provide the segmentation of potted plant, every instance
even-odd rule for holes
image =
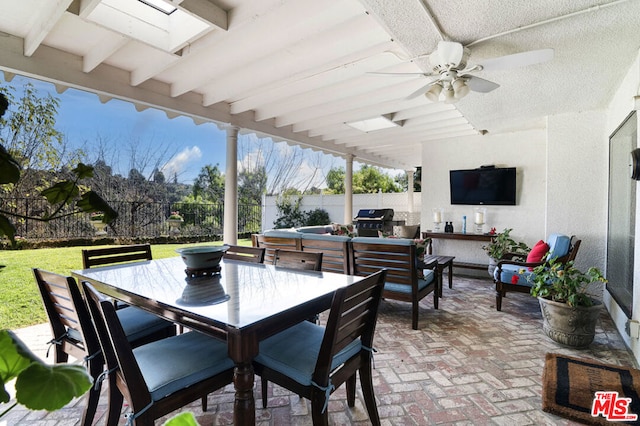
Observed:
[[[106,228],[107,224],[104,221],[105,216],[103,212],[92,212],[90,216],[90,221],[96,231],[95,236],[107,236]]]
[[[496,267],[497,261],[503,258],[505,254],[512,253],[526,255],[530,249],[524,242],[517,242],[510,236],[511,228],[505,228],[501,233],[495,233],[495,228],[492,228],[493,236],[490,243],[482,247],[489,257],[490,258],[488,270],[490,276],[493,277],[493,274]]]
[[[606,283],[607,281],[598,268],[590,267],[585,273],[576,268],[573,261],[563,263],[554,260],[534,268],[529,278],[532,283],[531,294],[539,299],[543,320],[543,329],[546,335],[556,342],[569,346],[579,348],[588,346],[594,340],[596,324],[602,304],[596,294],[590,291],[593,287],[593,283]]]
[[[185,221],[178,211],[173,211],[170,215],[167,220],[168,223],[170,228],[169,233],[171,235],[176,235],[180,234],[180,230],[179,229],[180,225]]]

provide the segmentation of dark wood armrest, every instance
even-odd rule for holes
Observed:
[[[436,259],[434,259],[429,262],[430,263],[424,263],[424,261],[420,260],[417,261],[417,265],[418,269],[433,269],[435,270],[437,268],[438,264]]]
[[[500,260],[521,261],[525,261],[528,254],[524,253],[508,252],[503,254],[503,256]],[[517,260],[520,259],[522,260]]]
[[[524,268],[534,268],[536,267],[544,264],[544,262],[523,262],[506,260],[502,260],[497,263],[497,268],[503,269],[502,268],[503,265],[511,265],[518,266]]]

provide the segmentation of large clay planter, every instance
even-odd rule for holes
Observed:
[[[543,318],[543,330],[548,337],[557,342],[564,345],[576,348],[582,348],[586,347],[594,340],[596,324],[602,307],[602,303],[594,299],[594,305],[590,307],[572,307],[564,303],[561,303],[538,297],[539,302]]]

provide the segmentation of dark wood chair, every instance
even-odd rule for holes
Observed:
[[[84,294],[97,331],[102,350],[105,355],[108,371],[109,388],[114,389],[107,419],[107,426],[117,426],[123,400],[127,400],[130,411],[127,415],[130,424],[152,426],[155,420],[201,398],[203,411],[207,410],[207,395],[212,392],[225,386],[233,381],[234,362],[227,356],[227,347],[226,343],[195,331],[188,332],[144,345],[133,351],[127,339],[113,304],[88,283],[83,281]]]
[[[371,372],[373,340],[379,304],[385,279],[386,271],[380,271],[356,283],[338,290],[334,296],[326,328],[305,321],[261,342],[259,352],[254,363],[256,373],[261,376],[263,409],[267,404],[267,382],[271,381],[290,390],[311,401],[313,425],[328,425],[327,405],[330,394],[346,381],[347,399],[349,407],[355,407],[356,371],[359,375],[370,423],[374,425],[380,424],[375,398]]]
[[[273,265],[286,268],[304,270],[320,271],[322,267],[323,253],[321,252],[306,252],[294,250],[290,250],[276,249],[274,252]]]
[[[494,280],[496,292],[496,310],[501,312],[502,306],[502,300],[508,292],[530,293],[531,288],[533,283],[527,279],[533,268],[543,265],[551,259],[556,259],[556,263],[566,263],[575,259],[582,240],[576,240],[575,236],[567,237],[569,236],[558,234],[551,234],[547,241],[549,248],[549,253],[542,261],[536,262],[526,262],[527,254],[507,253],[498,262],[494,274]]]
[[[427,264],[418,261],[416,243],[411,239],[356,237],[351,240],[351,270],[353,275],[367,276],[382,269],[387,269],[386,281],[382,298],[408,302],[412,303],[412,328],[417,331],[419,316],[419,301],[432,292],[434,308],[438,309],[439,283],[437,277],[437,261],[433,260]]]
[[[149,244],[139,244],[135,245],[129,245],[106,248],[94,249],[82,249],[83,269],[89,269],[94,267],[103,266],[136,261],[152,260],[151,248]]]
[[[245,262],[254,263],[263,263],[265,255],[265,248],[256,247],[252,247],[232,245],[227,245],[228,249],[226,251],[224,255],[224,259],[241,261]]]
[[[275,231],[263,234],[256,234],[252,236],[253,246],[265,248],[265,256],[264,263],[273,264],[273,257],[276,249],[297,250],[302,250],[302,246],[301,241],[302,235],[294,232]]]
[[[321,271],[348,274],[350,273],[349,264],[349,242],[352,238],[345,236],[313,234],[303,234],[301,239],[302,251],[307,252],[323,252],[322,265]]]
[[[34,274],[50,324],[53,337],[51,341],[54,351],[54,363],[66,363],[69,356],[86,362],[88,371],[95,383],[103,370],[104,361],[95,329],[77,283],[73,277],[64,276],[39,269],[33,269]],[[117,311],[126,336],[132,346],[138,346],[145,343],[175,335],[175,326],[147,312],[138,309],[128,308]],[[90,426],[94,418],[100,394],[100,382],[95,385],[87,393],[87,401],[81,422],[82,426]]]

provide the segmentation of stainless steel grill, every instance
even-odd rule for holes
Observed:
[[[354,224],[359,236],[372,237],[378,237],[378,230],[387,233],[392,233],[394,225],[403,225],[406,221],[393,221],[394,211],[393,209],[360,209],[354,220]]]

